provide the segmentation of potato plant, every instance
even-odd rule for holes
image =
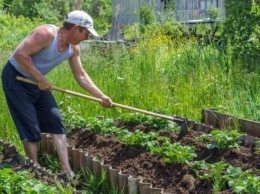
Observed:
[[[199,141],[206,142],[211,142],[207,144],[207,147],[210,149],[216,148],[219,149],[230,149],[234,148],[239,149],[238,138],[244,135],[242,133],[237,131],[238,130],[218,130],[216,129],[210,132],[212,133],[209,134],[204,134],[197,138]]]

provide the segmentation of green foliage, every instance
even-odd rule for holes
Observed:
[[[140,23],[141,21],[140,25],[140,29],[141,33],[144,33],[145,31],[146,26],[150,25],[150,24],[154,23],[154,8],[151,6],[144,6],[144,5],[140,7]]]
[[[154,22],[154,8],[151,6],[146,6],[144,5],[140,7],[140,18],[141,24],[143,24],[145,26]]]
[[[41,24],[42,24],[42,20],[35,19],[34,21],[31,20],[22,16],[16,17],[9,15],[5,14],[1,15],[0,13],[0,40],[0,46],[1,50],[14,49],[27,35],[28,34],[37,26]],[[14,29],[15,26],[15,31]]]
[[[243,134],[238,132],[237,130],[214,130],[209,134],[204,134],[197,138],[200,140],[204,142],[208,142],[209,141],[213,143],[207,144],[207,148],[211,149],[215,148],[222,149],[230,149],[234,148],[239,149],[238,140],[238,138],[242,136]]]
[[[242,176],[240,180],[235,179],[231,181],[229,181],[229,185],[231,185],[233,189],[236,194],[243,193],[245,193],[256,194],[260,192],[260,177],[258,176],[253,175],[250,173],[248,173],[247,176],[243,177]],[[244,172],[243,175],[245,174]]]
[[[37,13],[33,18],[40,18],[47,23],[56,24],[63,21],[67,14],[68,13],[70,12],[70,1],[56,0],[51,0],[47,1],[40,1],[39,3],[35,3],[34,5],[34,9],[35,9]],[[49,10],[51,9],[52,11]]]
[[[13,194],[27,193],[28,194],[52,194],[57,193],[57,190],[53,187],[46,186],[45,184],[39,181],[32,179],[31,180],[30,174],[28,171],[24,171],[14,172],[12,169],[6,168],[0,170],[0,193]]]
[[[61,113],[63,117],[63,119],[65,126],[69,126],[75,128],[83,128],[86,126],[86,122],[84,118],[83,118],[78,110],[80,109],[80,106],[74,107],[71,104],[71,96],[63,96],[61,100],[60,98],[59,106]]]
[[[165,162],[168,163],[173,163],[173,162],[177,163],[184,164],[184,163],[189,164],[193,158],[197,156],[195,152],[195,147],[187,146],[183,146],[179,143],[177,143],[171,144],[170,142],[166,142],[164,143],[163,143],[161,152]],[[157,153],[158,154],[160,155],[161,154]]]
[[[130,145],[139,145],[143,147],[148,150],[149,150],[150,153],[160,157],[163,157],[165,163],[177,163],[182,164],[187,163],[188,165],[190,161],[196,156],[195,152],[194,147],[187,146],[183,146],[179,143],[171,143],[168,137],[159,136],[158,133],[152,132],[145,133],[141,131],[138,130],[133,133],[125,131],[125,133],[121,133],[117,138],[125,142]]]
[[[203,169],[203,175],[197,174],[202,180],[207,180],[211,182],[213,182],[214,193],[217,193],[223,189],[225,189],[227,180],[224,178],[223,177],[223,173],[225,169],[227,166],[228,165],[223,162],[219,162],[214,164],[205,163],[204,161],[197,161],[191,165],[194,167],[192,168],[196,169]],[[198,172],[197,170],[195,171]]]
[[[93,173],[83,168],[82,167],[79,173],[81,176],[81,177],[83,184],[83,194],[88,194],[107,193],[111,193],[111,191],[112,190],[113,191],[116,187],[111,188],[111,189],[110,191],[109,183],[108,174],[104,171],[101,172],[101,177],[97,177],[93,175]],[[117,193],[116,191],[115,193]]]
[[[131,26],[128,25],[124,27],[124,28],[120,31],[124,33],[124,38],[129,41],[136,41],[140,39],[141,34],[139,30],[139,24],[135,24]]]
[[[164,34],[173,38],[176,39],[180,38],[183,34],[183,31],[185,31],[185,27],[183,26],[179,23],[173,20],[168,20],[164,22],[161,26],[158,31],[158,35],[162,33],[164,33]]]
[[[41,166],[45,166],[48,167],[49,170],[53,173],[59,173],[61,168],[59,160],[53,156],[46,154],[48,153],[43,153],[43,154],[38,156],[40,163]]]
[[[120,137],[119,139],[126,142],[127,144],[132,145],[143,145],[141,146],[147,145],[147,142],[150,142],[150,145],[158,144],[158,142],[153,140],[157,140],[157,138],[153,136],[152,137],[150,133],[145,133],[141,131],[137,130],[138,131],[134,131],[136,132],[134,133],[129,132],[125,134],[126,135]]]
[[[6,9],[6,13],[17,16],[30,17],[35,17],[36,15],[36,13],[34,9],[33,10],[34,2],[36,1],[30,0],[26,1],[22,0],[12,0],[8,2],[8,7]],[[36,3],[40,1],[37,0],[36,2]]]
[[[209,14],[211,19],[215,20],[219,20],[220,18],[220,11],[214,6],[209,6],[207,10],[207,14]]]
[[[36,20],[40,19],[46,23],[57,24],[61,23],[69,12],[76,9],[80,9],[87,12],[94,18],[95,28],[100,31],[106,31],[106,32],[110,29],[111,25],[112,17],[112,2],[109,0],[100,0],[96,1],[88,0],[65,0],[67,1],[61,0],[3,0],[6,6],[4,6],[4,12],[11,15],[18,17],[22,16],[26,18],[30,18],[32,20]],[[0,0],[0,6],[2,5]]]
[[[4,3],[4,0],[0,0],[0,15],[3,11]]]
[[[113,12],[112,5],[112,1],[110,0],[95,0],[97,1],[89,0],[83,0],[82,4],[82,9],[85,10],[94,18],[94,22],[95,28],[101,32],[100,34],[102,34],[107,33],[110,29],[112,25],[112,16],[113,18],[112,10]]]
[[[62,20],[63,20],[66,15],[70,10],[70,5],[71,1],[55,0],[49,0],[45,1],[39,0],[14,0],[10,2],[10,6],[6,9],[8,13],[12,14],[18,17],[19,16],[23,16],[29,18],[33,20],[37,18],[41,19],[47,23],[54,23],[54,24]]]
[[[234,167],[223,162],[219,162],[214,164],[207,163],[204,161],[196,161],[190,164],[192,168],[196,174],[198,176],[202,179],[200,180],[205,180],[208,182],[213,182],[214,193],[218,193],[219,191],[227,189],[227,187],[231,187],[234,193],[238,194],[241,193],[250,193],[255,194],[259,193],[260,189],[260,177],[252,174],[251,170],[248,170],[244,171],[239,167]]]
[[[120,115],[119,120],[120,118],[120,122],[127,124],[127,123],[131,123],[142,124],[147,126],[152,127],[159,130],[160,129],[171,129],[175,127],[175,124],[171,121],[165,119],[161,119],[156,117],[150,116],[146,116],[142,114],[136,113],[127,113]]]
[[[255,67],[253,64],[258,61],[259,57],[259,42],[254,41],[256,36],[258,37],[257,32],[259,25],[260,15],[259,9],[259,5],[254,1],[247,1],[236,0],[232,1],[228,1],[226,4],[227,10],[227,18],[225,22],[223,35],[224,41],[230,40],[232,42],[232,46],[234,51],[234,57],[238,58],[238,57],[242,59],[246,66],[250,69],[254,69]]]
[[[64,188],[64,184],[58,181],[56,181],[55,184],[55,186],[58,191],[57,193],[62,194],[70,194],[74,193],[74,189],[75,190],[73,186],[71,184],[67,184]]]
[[[135,132],[130,132],[124,127],[120,129],[113,126],[114,125],[114,121],[110,119],[100,120],[96,118],[87,118],[86,121],[86,127],[91,130],[102,135],[114,135],[120,140],[125,142],[129,145],[134,145],[141,146],[146,149],[151,153],[164,158],[165,163],[170,163],[175,162],[183,164],[184,163],[189,163],[196,155],[194,152],[194,147],[186,146],[182,146],[178,143],[172,144],[169,138],[164,136],[160,136],[157,132],[148,132],[146,133],[138,129],[135,130]],[[137,114],[129,114],[124,116],[124,121],[128,121],[129,123],[144,124],[141,122],[146,122],[148,117],[144,117]],[[133,119],[131,122],[131,118]],[[148,123],[152,125],[154,124]],[[119,121],[122,122],[122,120]]]

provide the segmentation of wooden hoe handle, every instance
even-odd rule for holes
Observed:
[[[133,111],[148,115],[173,121],[182,122],[183,122],[183,120],[175,118],[170,116],[159,114],[152,112],[136,108],[120,104],[116,103],[113,102],[112,105],[116,107]],[[79,93],[65,89],[60,88],[53,86],[52,85],[53,90],[54,90],[65,93],[79,97],[94,101],[98,102],[102,102],[102,100],[98,98],[93,97]],[[16,79],[23,82],[29,83],[35,85],[37,85],[37,83],[29,79],[23,77],[17,76]]]

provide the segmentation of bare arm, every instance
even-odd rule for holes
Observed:
[[[18,47],[15,53],[14,52],[14,57],[23,70],[35,79],[38,84],[38,87],[43,90],[51,90],[51,86],[50,84],[42,73],[38,71],[34,64],[33,63],[31,56],[36,53],[45,48],[50,44],[54,37],[54,33],[52,29],[50,27],[46,26],[43,25],[35,29]]]
[[[79,45],[75,45],[73,49],[74,52],[72,56],[69,60],[70,67],[74,76],[75,80],[79,83],[79,85],[90,93],[94,96],[101,99],[103,101],[102,104],[103,106],[107,107],[111,107],[112,105],[112,100],[101,91],[94,83],[88,74],[87,74],[82,65],[80,57],[80,49]]]

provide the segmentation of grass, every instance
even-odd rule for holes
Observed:
[[[201,119],[201,110],[204,108],[217,108],[221,111],[248,119],[259,120],[258,112],[259,96],[258,84],[260,86],[258,73],[247,72],[239,60],[232,59],[232,48],[231,46],[224,50],[217,49],[214,45],[202,46],[195,41],[182,39],[176,40],[172,40],[164,35],[159,36],[152,36],[148,39],[142,41],[134,47],[127,49],[124,45],[114,44],[82,49],[82,62],[85,69],[99,88],[106,94],[112,98],[114,102],[150,111],[159,111],[167,114],[176,115],[189,118],[198,121]],[[64,114],[73,111],[70,117],[77,116],[83,118],[94,116],[117,117],[123,113],[129,111],[117,108],[105,109],[96,102],[92,102],[88,100],[62,93],[54,91],[54,94],[61,107]],[[85,94],[89,94],[80,88],[74,79],[66,61],[47,76],[50,82],[55,86]],[[2,90],[0,90],[1,106],[2,114],[0,114],[0,137],[19,145],[19,138],[16,131],[7,108]],[[1,70],[5,62],[9,58],[11,51],[1,51],[0,58],[2,62],[0,69]]]

